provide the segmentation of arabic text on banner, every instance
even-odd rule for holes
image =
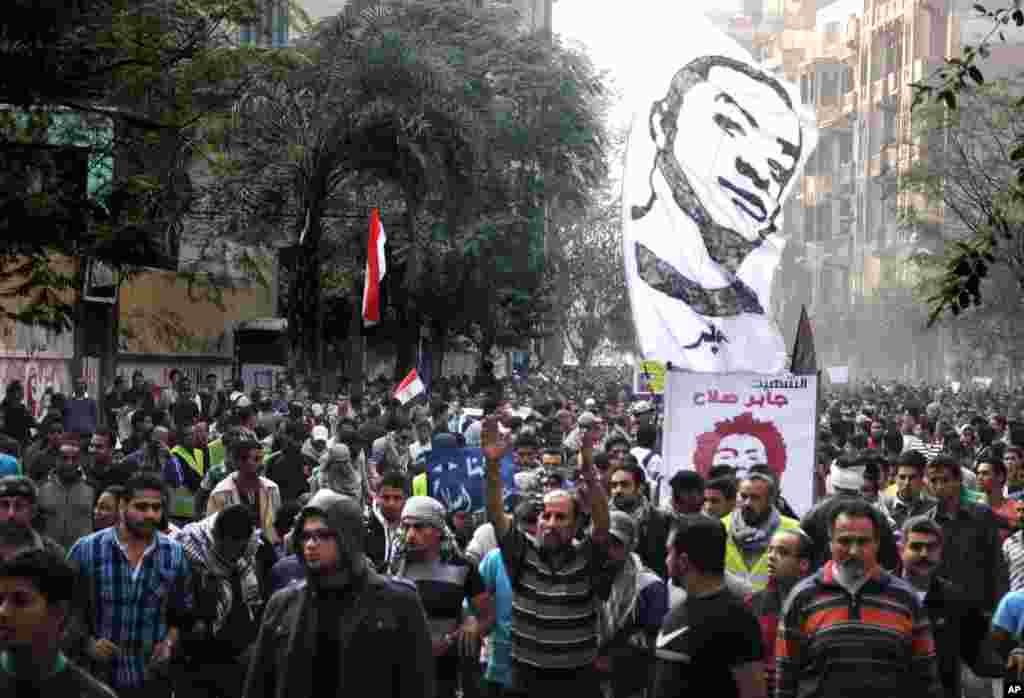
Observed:
[[[686,21],[688,41],[666,43],[647,41],[641,51],[649,51],[642,87],[635,87],[632,105],[634,116],[626,152],[622,196],[624,263],[633,316],[642,356],[666,361],[688,370],[709,373],[750,372],[772,375],[786,370],[786,342],[769,315],[771,283],[783,248],[781,211],[818,139],[813,113],[801,105],[797,89],[755,66],[749,54],[694,8]]]
[[[436,449],[428,453],[426,458],[428,494],[444,505],[449,512],[461,511],[474,513],[485,511],[486,505],[484,483],[486,463],[481,448]],[[506,497],[515,492],[514,474],[515,470],[511,453],[502,460],[502,479],[504,483],[504,493]]]
[[[768,464],[781,479],[782,491],[788,502],[801,515],[812,507],[813,495],[816,376],[761,376],[750,374],[713,375],[670,371],[666,377],[664,455],[666,471],[662,477],[669,478],[679,469],[695,469],[705,476],[713,465],[729,465],[744,470],[753,465]]]

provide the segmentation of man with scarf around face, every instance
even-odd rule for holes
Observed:
[[[671,515],[653,506],[644,494],[646,474],[634,457],[627,455],[621,466],[612,469],[609,478],[610,509],[623,512],[632,518],[637,530],[634,551],[640,558],[645,567],[651,570],[663,579],[668,575],[665,563],[667,548],[667,541],[671,528]]]
[[[444,506],[432,497],[414,496],[407,500],[402,511],[402,544],[397,554],[395,575],[415,582],[427,615],[435,664],[436,698],[455,698],[461,677],[465,691],[480,654],[480,627],[492,625],[494,617],[492,596],[486,590],[477,567],[463,559],[446,524]],[[469,616],[460,621],[464,599],[478,612],[480,618]],[[460,667],[460,656],[464,663]]]
[[[649,677],[653,669],[655,640],[669,608],[669,596],[667,584],[656,574],[645,566],[635,551],[639,530],[632,516],[622,511],[612,511],[608,555],[605,572],[611,578],[611,593],[600,609],[601,643],[595,666],[609,681],[613,698],[632,698],[643,694],[649,684]]]
[[[236,698],[240,696],[248,662],[248,649],[256,638],[263,606],[268,596],[266,589],[267,556],[259,554],[269,546],[260,536],[252,513],[245,505],[235,504],[200,521],[187,525],[172,536],[183,548],[192,566],[193,592],[196,603],[191,631],[184,634],[183,648],[189,659],[183,677],[188,688],[183,692],[190,698]]]
[[[767,550],[774,534],[780,530],[793,530],[799,528],[799,521],[781,515],[774,505],[776,498],[776,485],[771,475],[753,472],[746,475],[740,482],[738,496],[738,507],[730,514],[721,519],[728,534],[725,560],[727,571],[741,578],[751,586],[755,592],[765,588],[769,580],[768,558]]]
[[[432,698],[434,694],[434,661],[425,613],[413,582],[380,576],[364,554],[364,524],[362,508],[356,500],[325,489],[314,495],[296,520],[295,533],[307,571],[306,580],[283,589],[272,597],[265,611],[243,690],[244,698],[303,698],[363,694],[371,680],[374,696],[393,698]]]

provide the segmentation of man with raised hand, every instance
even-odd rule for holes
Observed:
[[[518,689],[534,698],[563,698],[567,694],[598,695],[600,679],[593,667],[598,647],[597,600],[606,600],[610,591],[607,575],[602,574],[607,555],[610,519],[607,497],[597,481],[593,463],[593,435],[588,430],[581,439],[581,478],[585,484],[593,525],[589,536],[579,543],[574,543],[581,503],[566,490],[554,490],[544,496],[536,538],[523,532],[504,511],[500,461],[508,446],[499,441],[497,417],[489,414],[484,421],[481,440],[486,462],[486,494],[488,517],[494,528],[513,590],[512,659]]]

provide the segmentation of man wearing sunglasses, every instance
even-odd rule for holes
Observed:
[[[434,662],[425,613],[414,583],[378,574],[364,554],[364,525],[362,508],[356,500],[327,489],[315,494],[296,519],[295,530],[307,579],[277,592],[268,603],[250,664],[243,694],[245,698],[308,698],[361,692],[366,687],[366,668],[373,667],[374,695],[398,698],[428,698],[434,695]]]

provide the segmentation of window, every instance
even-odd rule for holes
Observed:
[[[251,45],[255,43],[256,35],[256,31],[254,23],[248,22],[241,25],[239,32],[239,44],[243,46]]]
[[[289,29],[288,0],[281,0],[274,3],[273,11],[272,34],[272,46],[276,48],[287,47],[289,40]]]

